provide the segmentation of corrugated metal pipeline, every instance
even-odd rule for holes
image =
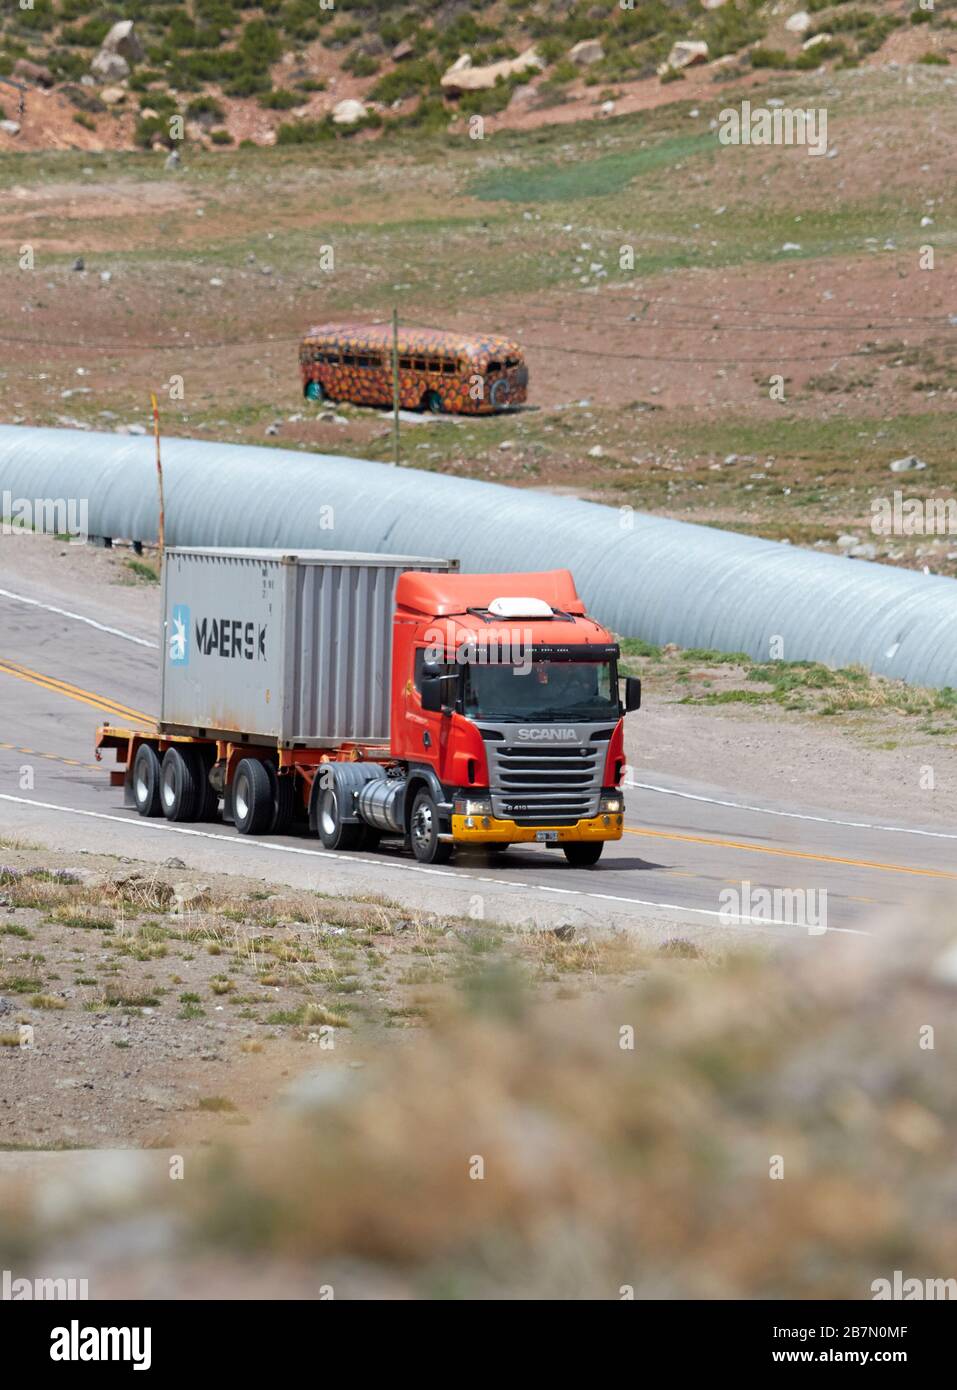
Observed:
[[[618,508],[346,457],[169,438],[163,441],[167,544],[304,547],[441,555],[460,560],[463,571],[486,572],[569,567],[591,612],[620,634],[683,647],[743,651],[760,660],[772,656],[771,640],[778,637],[784,660],[813,659],[838,667],[858,663],[873,671],[932,687],[957,686],[957,582],[637,513],[624,526]],[[76,431],[0,426],[0,488],[15,497],[88,499],[90,534],[155,541],[157,512],[154,446],[150,438]]]

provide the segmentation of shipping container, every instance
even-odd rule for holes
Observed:
[[[457,569],[457,560],[327,551],[288,552],[277,549],[172,548],[165,552],[162,595],[163,635],[160,730],[167,733],[207,735],[213,732],[250,742],[292,747],[319,747],[344,741],[373,742],[389,740],[390,682],[394,593],[399,576],[409,570],[436,572]]]

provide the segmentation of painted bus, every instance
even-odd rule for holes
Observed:
[[[416,330],[402,329],[397,336],[400,407],[437,413],[493,413],[526,401],[528,374],[522,351],[515,342],[499,337],[472,337],[430,329]],[[310,328],[301,343],[299,356],[304,396],[311,400],[348,401],[360,405],[393,406],[392,325],[330,323]]]

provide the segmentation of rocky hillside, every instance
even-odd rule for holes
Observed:
[[[879,4],[848,0],[765,3],[757,0],[497,0],[481,10],[463,0],[272,0],[250,8],[236,0],[29,0],[29,7],[7,6],[0,22],[0,73],[10,85],[0,86],[0,149],[175,147],[182,139],[210,146],[315,142],[403,127],[413,130],[463,129],[476,114],[498,126],[525,126],[630,110],[696,94],[702,83],[727,82],[769,69],[802,70],[890,61],[946,64],[957,60],[957,0],[886,0]]]

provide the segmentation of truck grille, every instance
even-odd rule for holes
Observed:
[[[561,747],[488,741],[486,745],[488,755],[493,813],[496,817],[514,820],[517,824],[557,826],[573,824],[579,819],[597,815],[605,748],[593,742]]]

